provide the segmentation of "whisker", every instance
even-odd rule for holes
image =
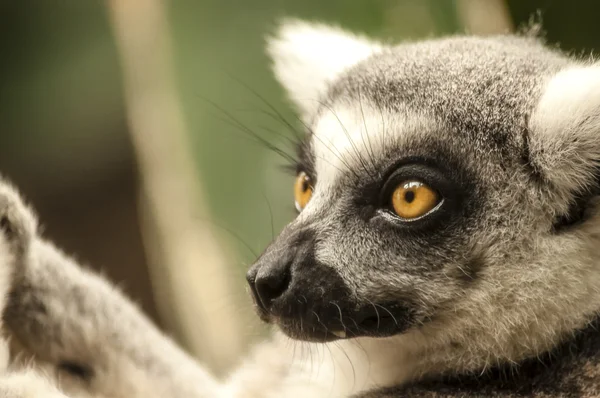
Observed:
[[[378,170],[377,166],[375,163],[375,156],[374,152],[368,131],[366,120],[362,103],[362,94],[359,86],[359,104],[364,127],[367,138],[368,146],[365,143],[363,134],[361,134],[362,141],[367,153],[370,157],[371,163],[374,171]]]
[[[270,218],[271,236],[271,240],[274,240],[275,238],[274,225],[273,218],[273,214],[271,205],[269,200],[265,193],[263,191],[263,196],[267,205],[267,206],[269,213]]]
[[[321,156],[320,156],[317,158],[325,162],[331,166],[332,167],[336,169],[341,173],[345,173],[340,168],[336,166],[327,159]]]
[[[228,227],[219,223],[214,220],[208,218],[202,217],[195,217],[196,220],[208,222],[217,227],[223,230],[229,234],[238,241],[256,258],[258,257],[258,253],[238,234],[235,231]]]
[[[273,112],[277,115],[280,121],[285,124],[296,137],[299,141],[301,139],[301,135],[298,132],[288,120],[263,96],[257,91],[240,79],[226,72],[228,76],[237,82],[245,88],[262,102]]]
[[[377,307],[371,300],[367,299],[366,299],[373,307],[375,310],[377,317],[377,330],[379,330],[380,324],[380,315],[378,309],[377,311]]]
[[[355,367],[352,361],[342,345],[338,342],[334,342],[334,343],[343,354],[346,358],[351,367],[352,371],[353,380],[352,385],[352,389],[353,391],[356,386],[356,372]]]
[[[276,153],[291,163],[297,163],[297,159],[292,156],[276,146],[255,132],[243,123],[229,112],[214,102],[209,99],[202,97],[200,97],[211,105],[223,115],[227,117],[226,119],[220,118],[218,116],[214,116],[243,132],[247,134],[259,143],[264,146],[268,149]]]
[[[345,333],[347,331],[347,327],[345,325],[343,321],[343,317],[341,307],[336,303],[332,301],[329,302],[334,305],[338,310],[340,318],[340,323],[341,323],[343,328]]]
[[[345,166],[347,170],[353,173],[357,179],[359,178],[358,174],[351,168],[349,164],[343,157],[343,156],[338,149],[337,153],[333,151],[333,149],[322,140],[318,135],[314,134],[311,136],[315,139],[316,139],[338,159]],[[333,143],[331,143],[333,147],[337,150],[333,144]],[[333,164],[329,162],[328,163],[333,166]],[[320,158],[324,160],[323,156]],[[336,167],[337,169],[341,171],[340,169]]]
[[[298,143],[298,141],[276,130],[266,126],[262,125],[259,128],[269,133],[281,138],[287,142],[290,147],[290,149],[294,149],[295,150]],[[265,111],[260,111],[263,112]]]
[[[394,321],[396,325],[397,327],[398,325],[398,324],[397,320],[391,312],[385,307],[381,305],[375,304],[377,306],[381,308],[390,314],[390,315]]]
[[[349,142],[355,154],[357,160],[361,165],[365,172],[373,177],[374,177],[365,161],[353,140],[350,134],[335,111],[327,104],[321,101],[321,105],[328,109],[334,116],[336,118]]]

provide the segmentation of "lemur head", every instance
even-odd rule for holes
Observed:
[[[487,360],[520,357],[546,349],[564,334],[585,323],[600,306],[600,216],[597,205],[600,147],[600,66],[573,60],[529,36],[456,37],[390,46],[324,26],[288,20],[268,43],[276,75],[300,110],[308,131],[300,148],[295,193],[299,214],[265,251],[247,275],[261,318],[277,324],[289,336],[303,340],[324,341],[361,336],[382,337],[401,335],[438,346],[458,347]]]

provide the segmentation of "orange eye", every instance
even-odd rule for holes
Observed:
[[[294,191],[295,205],[297,210],[299,211],[303,210],[310,200],[313,192],[312,182],[309,176],[304,172],[300,172],[297,176],[294,185]]]
[[[400,184],[395,190],[392,195],[392,205],[395,213],[400,217],[409,220],[418,218],[426,214],[437,206],[440,200],[439,196],[436,191],[420,181],[407,181]]]

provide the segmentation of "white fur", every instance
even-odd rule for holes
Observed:
[[[349,33],[337,28],[321,24],[313,24],[295,20],[286,20],[280,27],[276,35],[268,40],[267,51],[273,61],[273,67],[276,77],[287,90],[291,98],[300,109],[305,117],[312,115],[318,106],[321,96],[325,91],[329,83],[345,70],[373,54],[382,51],[382,45],[367,38]]]
[[[530,150],[533,161],[542,169],[544,176],[561,189],[558,193],[562,197],[570,197],[572,192],[587,187],[592,173],[600,160],[600,65],[595,65],[571,67],[555,75],[547,84],[537,108],[530,121],[531,136]]]
[[[333,397],[346,397],[372,388],[401,384],[413,375],[410,365],[410,352],[404,344],[399,344],[398,337],[384,338],[361,338],[350,340],[344,340],[334,343],[314,343],[294,342],[277,331],[273,340],[259,345],[252,354],[225,384],[224,397],[249,398],[266,398],[285,397],[289,398],[312,397],[318,398]]]
[[[68,398],[62,393],[57,389],[52,380],[30,369],[26,371],[11,373],[0,376],[0,397],[7,398]]]

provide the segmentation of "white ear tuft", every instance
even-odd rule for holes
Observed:
[[[341,72],[373,54],[382,50],[383,46],[364,37],[351,34],[340,29],[322,24],[314,24],[296,20],[284,20],[275,35],[268,39],[267,51],[273,62],[273,68],[277,78],[287,91],[291,98],[300,109],[305,117],[313,114],[318,106],[318,101],[327,88],[328,84],[338,76]]]
[[[530,142],[530,152],[532,160],[548,180],[566,196],[590,187],[597,180],[596,174],[600,165],[600,65],[570,67],[558,73],[548,82],[530,122],[531,137]]]

